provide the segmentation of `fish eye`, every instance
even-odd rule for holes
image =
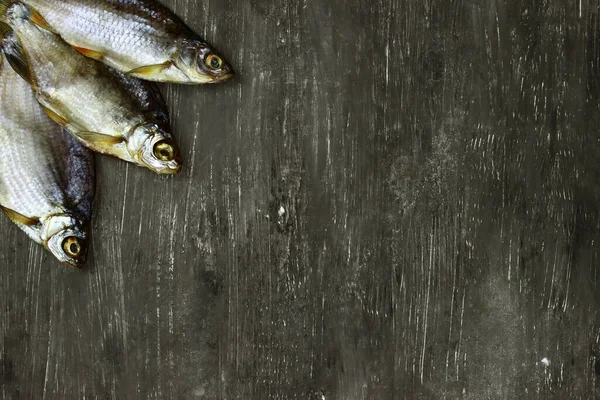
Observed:
[[[83,244],[80,238],[74,237],[67,237],[63,242],[62,246],[64,251],[68,256],[72,258],[76,258],[80,256],[82,251]]]
[[[167,141],[162,140],[156,143],[153,150],[155,157],[160,160],[166,162],[171,161],[175,159],[176,152],[174,146]]]
[[[209,68],[213,70],[217,70],[221,68],[223,64],[223,63],[222,59],[218,56],[214,54],[209,53],[206,57],[205,60],[205,65]]]

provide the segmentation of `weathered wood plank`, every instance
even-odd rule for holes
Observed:
[[[6,312],[0,324],[2,398],[302,399],[398,399],[595,398],[600,374],[598,264],[598,204],[600,33],[597,2],[471,1],[264,1],[171,0],[165,2],[228,57],[240,76],[232,83],[204,87],[164,86],[187,167],[178,177],[160,177],[111,159],[101,158],[91,258],[84,272],[66,270],[26,239],[6,218],[0,219],[1,308]]]

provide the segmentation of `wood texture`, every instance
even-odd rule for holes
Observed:
[[[187,167],[178,177],[162,177],[108,158],[99,159],[99,175],[91,259],[85,271],[72,271],[60,266],[3,217],[0,221],[0,308],[5,311],[0,324],[0,378],[2,399],[53,399],[589,399],[600,396],[599,252],[600,62],[599,5],[597,1],[521,0],[379,0],[281,1],[171,0],[165,2],[229,58],[239,75],[234,82],[211,86],[164,86]]]

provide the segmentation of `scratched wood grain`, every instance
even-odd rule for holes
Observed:
[[[100,158],[90,264],[81,272],[63,268],[2,217],[0,221],[0,310],[0,385],[3,399],[584,399],[600,397],[599,245],[600,237],[600,3],[596,0],[489,0],[301,0],[171,0],[165,2],[229,58],[239,74],[234,82],[209,87],[164,86],[187,168],[177,177],[161,177],[112,159]]]

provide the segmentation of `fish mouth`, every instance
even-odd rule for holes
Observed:
[[[173,164],[169,163],[166,168],[159,170],[155,171],[156,174],[161,175],[174,175],[179,173],[182,169],[182,163],[179,161],[174,160]]]
[[[62,262],[62,264],[73,269],[78,270],[82,270],[86,262],[86,258],[84,256],[82,259],[78,260],[75,262],[68,261]]]
[[[195,78],[188,77],[188,81],[182,83],[190,85],[210,84],[214,84],[223,82],[231,80],[235,77],[235,73],[233,72],[220,73],[216,74],[208,73],[204,72]]]
[[[216,83],[223,82],[231,80],[235,77],[235,73],[232,71],[214,77],[212,83]]]
[[[177,151],[175,158],[170,162],[167,165],[167,169],[165,169],[162,173],[162,174],[167,175],[171,175],[178,174],[182,169],[183,163],[182,154]]]

